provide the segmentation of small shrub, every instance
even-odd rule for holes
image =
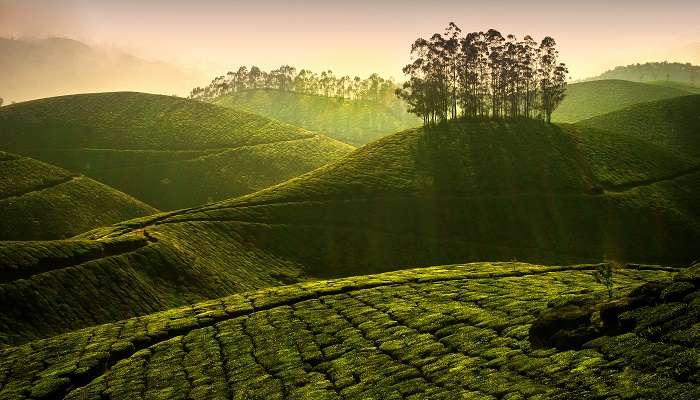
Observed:
[[[613,295],[613,287],[614,283],[613,281],[614,271],[617,270],[622,269],[624,265],[623,263],[616,261],[609,260],[606,258],[604,262],[597,267],[596,277],[596,281],[604,284],[607,290],[608,295],[608,299],[612,299]]]

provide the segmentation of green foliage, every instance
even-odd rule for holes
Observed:
[[[693,325],[676,319],[672,326],[664,326],[662,341],[634,332],[597,339],[578,352],[535,349],[528,340],[529,325],[556,299],[569,294],[595,302],[607,296],[591,275],[596,266],[547,267],[506,263],[482,263],[417,269],[336,280],[310,282],[255,291],[76,331],[0,350],[1,399],[21,399],[37,395],[66,399],[135,398],[173,399],[196,398],[269,398],[273,399],[338,398],[573,398],[656,397],[672,392],[677,399],[692,399],[698,392],[697,344],[671,339]],[[621,269],[615,280],[620,293],[626,293],[643,283],[671,277],[665,268]],[[661,319],[639,316],[639,327],[659,326]],[[697,313],[697,304],[689,302],[685,306]]]
[[[0,216],[0,240],[42,240],[66,238],[98,227],[112,224],[124,220],[156,213],[156,209],[114,189],[82,176],[75,175],[63,169],[28,158],[16,156],[8,153],[0,152]]]
[[[396,102],[385,104],[373,101],[342,99],[269,89],[259,89],[242,91],[218,98],[213,102],[221,106],[243,110],[278,120],[313,131],[322,133],[351,145],[360,146],[392,133],[420,125],[422,121],[407,113],[402,103]]]
[[[686,95],[691,93],[676,88],[619,80],[600,80],[568,84],[566,92],[566,96],[561,104],[552,115],[552,121],[557,122],[563,122],[572,123],[625,108],[630,105]]]
[[[613,286],[614,284],[613,279],[613,275],[616,265],[612,262],[605,260],[603,263],[599,265],[597,271],[597,275],[602,284],[606,287],[609,299],[612,299],[613,295]]]
[[[342,157],[352,151],[352,147],[320,135],[251,114],[190,100],[137,93],[103,93],[60,97],[27,102],[4,108],[0,112],[0,124],[3,128],[0,147],[49,162],[89,176],[162,209],[175,209],[198,205],[250,193],[281,182]]]

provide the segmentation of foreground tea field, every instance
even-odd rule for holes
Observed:
[[[552,307],[582,299],[601,300],[607,296],[605,287],[595,280],[596,266],[546,267],[514,263],[483,263],[409,270],[339,280],[311,282],[236,295],[204,303],[86,329],[0,351],[0,399],[68,398],[73,399],[206,399],[210,398],[295,399],[374,398],[378,399],[461,398],[513,399],[530,398],[631,398],[636,397],[690,399],[700,394],[698,366],[698,329],[700,267],[684,271],[674,284],[664,284],[655,306],[633,309],[618,316],[626,328],[614,336],[596,338],[577,349],[566,351],[531,345],[528,331],[538,315]],[[669,268],[623,269],[614,273],[614,296],[622,296],[645,282],[672,278]]]

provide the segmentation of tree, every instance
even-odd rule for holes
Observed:
[[[541,77],[540,82],[540,86],[543,111],[547,122],[551,122],[551,115],[563,99],[566,86],[566,75],[568,72],[564,64],[557,64],[558,53],[555,47],[556,43],[552,37],[545,37],[540,44],[540,67],[539,72]]]
[[[475,118],[544,118],[550,122],[552,113],[563,99],[566,85],[567,70],[565,65],[558,62],[554,39],[546,37],[539,46],[529,35],[520,41],[513,35],[504,36],[493,28],[485,32],[471,32],[460,38],[461,31],[454,23],[450,23],[443,34],[435,34],[428,39],[418,38],[411,47],[412,62],[402,69],[409,79],[394,93],[407,103],[410,111],[422,117],[425,123],[436,123],[460,117]]]
[[[247,90],[264,89],[273,89],[283,91],[295,91],[300,93],[345,99],[359,99],[370,100],[384,104],[389,105],[393,102],[398,104],[399,100],[394,95],[397,85],[390,79],[385,79],[374,73],[364,80],[359,77],[350,78],[350,76],[336,77],[331,70],[324,71],[319,75],[307,69],[303,69],[298,72],[293,66],[283,65],[277,69],[267,72],[253,66],[249,69],[243,65],[235,72],[229,72],[225,75],[216,77],[209,85],[203,88],[196,87],[190,91],[189,98],[205,101],[213,101],[219,97]]]
[[[248,74],[248,87],[253,89],[257,89],[258,88],[258,84],[262,77],[262,71],[256,66],[252,66]]]
[[[0,97],[0,108],[2,106],[4,101],[3,98]]]

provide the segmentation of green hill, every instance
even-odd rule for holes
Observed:
[[[521,398],[562,399],[639,398],[695,399],[700,395],[700,372],[697,361],[700,343],[697,333],[699,266],[676,275],[664,268],[624,269],[615,271],[614,297],[630,295],[614,302],[600,303],[606,296],[606,288],[595,279],[596,266],[546,267],[513,263],[435,267],[330,281],[320,281],[256,291],[72,332],[0,351],[0,399],[58,398],[75,399],[217,399],[221,398],[298,399],[378,398],[383,399]],[[540,341],[543,328],[569,340],[564,348]],[[597,309],[603,321],[590,322]],[[570,319],[557,322],[554,318],[566,315]]]
[[[351,145],[360,146],[392,133],[421,125],[422,121],[407,112],[400,102],[394,102],[390,106],[371,101],[342,99],[269,89],[247,90],[217,99],[214,103],[223,106],[243,110],[278,120],[313,131],[320,132]]]
[[[581,121],[579,124],[610,131],[645,140],[668,149],[678,155],[682,154],[700,161],[700,95],[694,95],[668,99],[655,102],[636,104],[619,111]],[[649,158],[653,158],[650,153]]]
[[[28,158],[0,152],[0,215],[0,240],[44,240],[70,237],[97,227],[108,225],[125,220],[156,213],[156,209],[116,190],[85,177],[71,173],[63,169]]]
[[[623,66],[618,66],[611,70],[605,72],[594,79],[619,79],[638,82],[671,81],[692,86],[697,86],[700,82],[700,66],[689,64],[691,63],[665,62],[649,62],[641,64],[640,63]]]
[[[348,154],[352,147],[317,134],[248,113],[181,98],[137,93],[101,93],[95,94],[58,97],[16,104],[0,109],[0,148],[39,159],[86,175],[109,185],[161,209],[175,209],[198,205],[253,192],[296,176]]]
[[[634,104],[687,95],[692,93],[681,89],[628,81],[607,79],[576,83],[567,86],[565,99],[552,115],[553,121],[571,123],[618,110]]]
[[[419,128],[395,134],[358,149],[350,156],[279,185],[237,199],[130,221],[84,234],[75,240],[50,244],[14,243],[0,248],[5,264],[23,272],[22,279],[7,280],[2,286],[0,325],[6,343],[15,343],[241,291],[318,277],[340,277],[420,266],[484,260],[518,260],[541,263],[569,263],[599,261],[605,257],[633,262],[685,264],[697,258],[697,244],[700,237],[700,176],[695,159],[678,155],[666,148],[638,138],[575,125],[550,125],[535,121],[512,122],[457,122],[432,128]],[[99,255],[102,247],[123,249]],[[61,292],[61,307],[50,301]],[[79,257],[87,251],[92,257]]]

